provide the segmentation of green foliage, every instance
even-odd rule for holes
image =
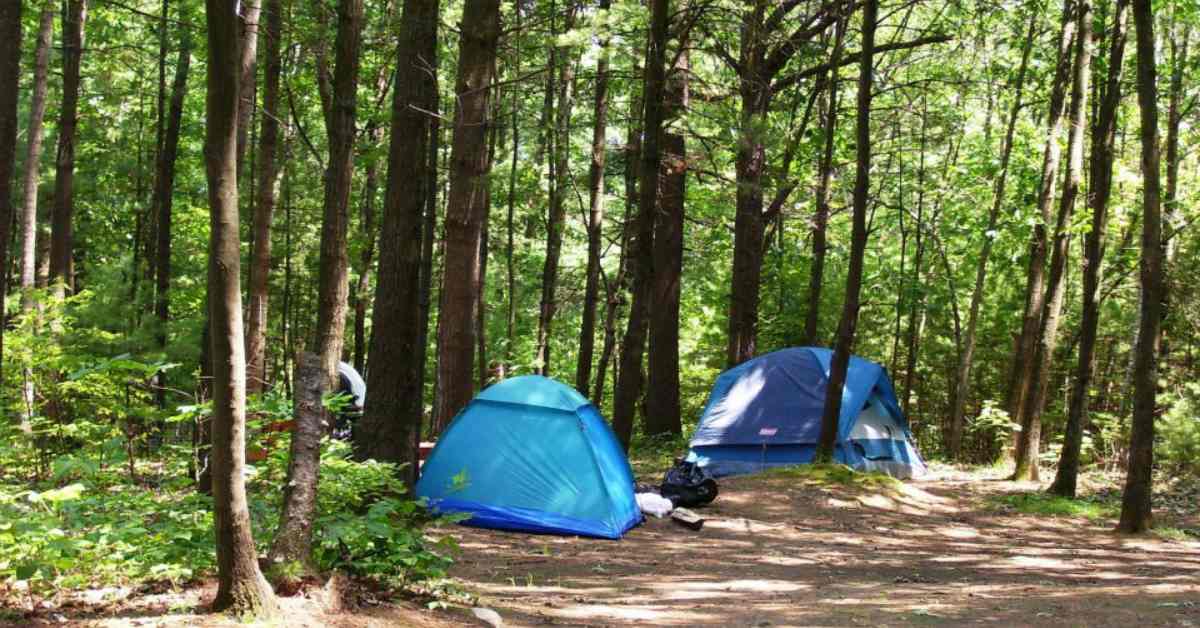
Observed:
[[[1185,385],[1157,425],[1156,457],[1159,463],[1175,474],[1190,474],[1200,476],[1200,383],[1191,382]]]

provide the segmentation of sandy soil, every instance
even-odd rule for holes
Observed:
[[[480,597],[479,604],[497,610],[508,625],[711,625],[736,626],[831,625],[935,625],[1200,626],[1200,543],[1121,537],[1085,519],[1028,516],[1006,511],[983,498],[1004,491],[1029,491],[1038,487],[948,473],[927,481],[908,484],[900,491],[873,491],[804,485],[791,478],[755,476],[725,480],[719,500],[701,512],[708,519],[702,531],[692,532],[665,520],[651,520],[619,541],[525,535],[463,528],[457,533],[464,551],[451,573]]]

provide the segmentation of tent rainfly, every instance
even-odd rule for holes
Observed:
[[[689,460],[720,476],[758,472],[771,467],[810,463],[814,458],[820,431],[832,354],[829,349],[805,347],[780,350],[752,359],[719,375],[690,444]],[[887,373],[877,364],[852,355],[843,392],[834,459],[858,470],[878,471],[903,479],[922,476],[926,470]]]
[[[415,491],[436,512],[469,514],[466,525],[528,532],[565,534],[617,539],[643,519],[633,496],[633,475],[627,459],[613,432],[594,406],[573,388],[543,376],[529,375],[504,380],[482,391],[448,426],[424,465]]]

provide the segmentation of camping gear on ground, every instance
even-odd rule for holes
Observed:
[[[641,512],[658,518],[662,518],[670,514],[674,507],[673,503],[668,499],[656,493],[650,492],[640,492],[635,494],[635,499]]]
[[[691,443],[688,459],[717,477],[759,472],[767,468],[812,462],[820,433],[832,353],[829,349],[805,347],[785,349],[757,357],[722,373],[716,381]],[[926,471],[906,419],[899,406],[890,379],[881,365],[852,355],[843,392],[834,460],[861,471],[877,471],[902,479],[922,476]]]
[[[671,520],[694,531],[700,530],[703,526],[705,520],[692,511],[685,508],[677,508],[671,512]]]
[[[660,487],[660,494],[670,500],[676,506],[689,507],[702,506],[712,502],[717,497],[718,487],[716,482],[708,472],[693,462],[682,459],[676,459],[675,465],[667,471]]]
[[[633,475],[626,456],[611,429],[593,405],[571,387],[542,376],[528,375],[504,380],[482,391],[446,428],[425,463],[415,491],[436,512],[469,514],[466,524],[480,527],[541,533],[556,533],[617,539],[643,519],[635,499]]]

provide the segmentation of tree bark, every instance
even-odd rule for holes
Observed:
[[[604,339],[596,374],[592,401],[598,407],[602,407],[609,367],[616,349],[618,320],[626,289],[631,234],[635,224],[637,214],[637,178],[639,162],[641,129],[639,123],[643,107],[636,92],[630,99],[629,121],[627,126],[623,173],[625,197],[623,216],[621,221],[620,250],[617,273],[614,278],[606,282],[606,303]],[[616,371],[614,363],[614,388],[616,384]]]
[[[1022,98],[1039,12],[1034,4],[1029,9],[1030,17],[1022,50],[1022,57],[1015,81],[1012,106],[1009,112],[1001,153],[998,176],[996,180],[983,243],[976,266],[975,281],[970,303],[967,324],[961,353],[956,374],[946,446],[946,453],[951,460],[960,458],[965,421],[965,409],[970,390],[970,379],[976,343],[979,314],[985,295],[987,269],[999,219],[999,214],[1004,202],[1016,124],[1022,105]]]
[[[23,202],[20,220],[22,238],[21,245],[20,286],[22,290],[21,304],[22,312],[29,314],[35,307],[34,292],[37,272],[38,194],[48,79],[49,58],[53,35],[54,3],[45,2],[41,11],[35,51],[33,89],[30,98],[30,110],[27,131],[27,142],[23,180]],[[35,399],[32,365],[28,363],[24,370],[22,386],[23,411],[22,416],[22,429],[28,433],[31,429],[29,424]]]
[[[378,190],[378,165],[373,159],[365,167],[365,178],[361,202],[360,222],[364,244],[360,254],[356,285],[352,292],[355,311],[354,315],[353,362],[355,369],[360,373],[365,373],[366,357],[366,319],[369,299],[370,280],[377,240],[375,202]],[[382,130],[372,122],[366,131],[372,146],[376,146],[382,141]]]
[[[682,433],[680,398],[679,347],[680,304],[687,163],[685,138],[680,128],[673,128],[669,133],[664,129],[660,145],[662,154],[658,184],[659,190],[654,219],[653,254],[653,273],[649,314],[649,332],[645,431],[647,435],[669,434],[678,435]],[[681,41],[676,63],[667,76],[663,116],[665,120],[675,120],[688,107],[688,68],[687,41]]]
[[[1041,313],[1044,307],[1045,266],[1049,246],[1047,228],[1052,219],[1051,206],[1056,190],[1061,153],[1059,138],[1065,111],[1066,87],[1070,80],[1071,50],[1076,24],[1071,18],[1075,4],[1074,0],[1064,0],[1056,68],[1051,88],[1046,126],[1047,130],[1038,200],[1039,221],[1035,224],[1030,242],[1025,301],[1022,325],[1013,362],[1006,404],[1012,423],[1023,425],[1022,413],[1031,384],[1027,368],[1035,352]]]
[[[23,204],[21,217],[22,247],[20,282],[23,291],[22,310],[28,312],[34,307],[30,292],[36,285],[38,211],[38,191],[43,140],[43,125],[46,106],[49,60],[53,37],[54,3],[45,2],[41,11],[35,52],[33,90],[30,99],[30,111],[27,130],[27,142],[23,183]]]
[[[1150,0],[1134,0],[1132,5],[1135,23],[1137,52],[1137,84],[1141,134],[1143,189],[1141,256],[1139,265],[1141,292],[1139,324],[1133,370],[1134,402],[1127,474],[1118,531],[1126,533],[1145,532],[1152,525],[1152,480],[1158,360],[1156,342],[1158,335],[1164,289],[1158,134],[1158,120],[1153,12]]]
[[[353,434],[356,456],[406,464],[401,475],[410,485],[416,480],[416,443],[422,422],[425,342],[421,303],[423,222],[436,182],[436,152],[431,156],[435,118],[425,112],[436,112],[436,49],[439,8],[437,0],[405,0],[401,22],[397,58],[397,76],[413,78],[397,82],[393,91],[387,175],[380,231],[379,256],[367,376],[369,399]]]
[[[307,368],[303,358],[297,366],[296,389],[298,393],[294,413],[296,428],[292,435],[289,465],[289,484],[286,490],[277,539],[271,553],[272,561],[310,563],[312,523],[316,502],[321,437],[332,428],[332,422],[321,402],[322,396],[337,389],[338,365],[343,351],[348,292],[347,235],[350,191],[352,185],[357,86],[363,13],[363,0],[339,0],[331,110],[326,118],[329,143],[329,159],[325,177],[325,194],[320,249],[317,324],[314,345],[319,373],[315,395],[308,374],[301,378],[301,370]]]
[[[477,310],[478,288],[481,281],[479,251],[486,208],[489,167],[487,137],[492,87],[499,30],[499,0],[467,0],[464,9],[456,86],[457,104],[453,137],[449,193],[445,226],[444,273],[455,280],[444,282],[443,299],[444,306],[439,315],[438,397],[435,430],[440,432],[472,398],[474,379],[472,375],[475,344],[474,314]]]
[[[22,31],[21,26],[22,2],[9,2],[0,7],[0,269],[7,269],[11,226],[13,222],[12,185],[15,168],[19,93],[21,70],[21,47]],[[7,292],[7,272],[0,272],[0,300]],[[0,325],[0,358],[3,351],[3,325]]]
[[[237,158],[239,177],[242,173],[242,168],[248,143],[253,114],[256,104],[256,86],[257,41],[262,0],[243,0],[240,9],[240,28],[242,47],[239,62],[240,99],[238,117]]]
[[[1066,273],[1071,239],[1070,225],[1081,182],[1091,52],[1092,8],[1089,0],[1081,0],[1075,4],[1078,23],[1074,46],[1070,108],[1070,131],[1068,145],[1068,162],[1063,191],[1055,225],[1053,248],[1043,308],[1032,361],[1028,363],[1026,372],[1030,383],[1021,417],[1022,429],[1018,435],[1015,459],[1014,480],[1039,480],[1038,456],[1040,447],[1041,417],[1045,402],[1054,352],[1057,346],[1057,335],[1066,289]]]
[[[80,69],[84,39],[84,27],[87,11],[87,0],[69,0],[63,16],[63,88],[58,129],[59,134],[56,164],[55,194],[53,206],[49,281],[52,285],[56,296],[60,298],[73,289],[74,282],[73,269],[73,186],[76,146],[76,132],[80,84]]]
[[[556,296],[566,208],[564,204],[570,178],[570,125],[575,96],[575,55],[559,50],[557,42],[552,42],[557,60],[559,76],[556,82],[558,89],[554,111],[554,135],[552,144],[550,197],[547,219],[546,252],[542,275],[542,286],[535,354],[535,367],[540,375],[550,374],[550,346],[553,321],[558,306]],[[573,28],[576,10],[573,0],[568,8],[563,32],[568,32]]]
[[[1121,79],[1126,33],[1127,0],[1117,0],[1109,42],[1108,70],[1097,118],[1093,127],[1090,161],[1088,204],[1091,210],[1091,229],[1086,236],[1085,249],[1082,316],[1076,373],[1070,396],[1068,418],[1056,477],[1049,492],[1072,498],[1076,496],[1077,478],[1082,446],[1083,427],[1087,414],[1100,311],[1098,293],[1104,254],[1104,240],[1107,222],[1108,205],[1112,186],[1112,170],[1115,151],[1115,139],[1121,94]]]
[[[862,36],[856,119],[856,175],[853,199],[852,238],[845,300],[831,364],[816,456],[818,462],[831,462],[834,458],[834,447],[837,439],[843,391],[857,324],[863,269],[863,259],[868,237],[866,219],[870,182],[871,147],[870,142],[870,113],[873,79],[874,43],[879,0],[866,0],[863,5]]]
[[[237,0],[206,0],[208,54],[207,107],[205,152],[211,227],[208,268],[210,333],[213,375],[212,434],[213,501],[219,587],[212,607],[216,611],[229,611],[243,618],[278,615],[278,607],[273,592],[259,570],[244,485],[245,427],[245,362],[241,311],[239,234],[236,145],[239,96],[238,64],[241,47],[238,31]]]
[[[269,555],[270,562],[274,564],[298,563],[305,571],[313,571],[311,552],[312,530],[316,512],[320,459],[320,444],[325,432],[319,420],[323,413],[322,397],[325,387],[325,376],[319,356],[305,351],[297,359],[294,378],[295,394],[294,405],[295,427],[291,434],[287,475],[283,490],[283,503],[278,526]]]
[[[609,54],[609,38],[606,32],[599,41],[600,49],[594,85],[593,123],[589,175],[589,210],[587,227],[588,249],[585,289],[576,373],[576,389],[586,397],[590,388],[596,329],[596,312],[599,299],[604,215],[604,174],[606,159],[606,138],[608,107]],[[603,12],[609,11],[611,0],[599,0],[598,9]]]
[[[173,84],[162,155],[156,180],[155,200],[153,204],[157,209],[157,235],[156,254],[158,258],[155,265],[156,292],[155,311],[158,325],[157,338],[159,347],[165,350],[167,343],[167,325],[169,318],[169,294],[171,275],[171,232],[175,171],[184,102],[186,94],[192,44],[191,33],[185,30],[183,34]],[[165,404],[164,390],[160,385],[158,393],[160,407]]]
[[[633,272],[632,297],[614,393],[612,428],[626,452],[631,442],[637,402],[642,392],[642,365],[654,272],[653,262],[654,215],[657,204],[661,158],[660,148],[663,132],[667,34],[669,21],[668,0],[650,0],[651,15],[649,39],[646,56],[643,101],[643,142],[640,148],[640,161],[638,210],[629,240],[630,251],[628,260]]]
[[[830,213],[831,185],[833,170],[833,160],[836,138],[837,111],[839,106],[837,70],[842,54],[846,24],[844,18],[835,24],[835,36],[828,75],[826,79],[828,86],[824,119],[823,148],[818,164],[817,188],[815,196],[816,207],[811,228],[811,260],[804,334],[804,344],[811,347],[821,344],[818,336],[824,274],[824,264],[827,247],[826,234]]]
[[[266,360],[267,330],[269,319],[269,279],[271,267],[271,229],[276,200],[276,184],[278,177],[278,144],[280,109],[279,93],[282,68],[282,33],[283,9],[281,0],[266,0],[266,36],[263,111],[259,141],[259,180],[253,214],[251,263],[247,291],[248,304],[247,321],[247,385],[249,394],[261,394],[267,386]]]

